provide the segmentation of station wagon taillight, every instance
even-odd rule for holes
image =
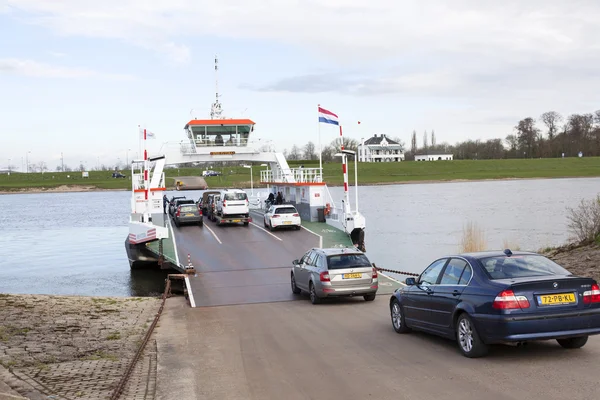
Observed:
[[[281,215],[275,214],[270,218],[279,218],[280,216]]]
[[[328,272],[321,272],[319,277],[321,282],[330,282],[330,277]]]
[[[525,309],[530,307],[530,303],[526,297],[521,295],[516,297],[512,290],[505,290],[497,295],[493,303],[493,309]]]
[[[591,289],[592,290],[586,291],[583,294],[583,300],[584,304],[599,303],[600,303],[600,288],[598,284],[592,284]]]
[[[376,279],[378,278],[378,274],[376,269],[374,268],[373,267],[372,274],[372,279]]]
[[[299,217],[299,214],[298,213],[294,213],[293,216],[295,217]]]
[[[176,216],[179,217],[180,215],[180,207],[177,208]]]

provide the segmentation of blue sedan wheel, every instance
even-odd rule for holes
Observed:
[[[403,313],[402,308],[400,304],[397,299],[393,299],[391,303],[390,308],[392,323],[394,330],[398,333],[405,333],[410,332],[410,328],[406,326]]]
[[[465,312],[458,317],[456,328],[456,337],[461,351],[466,357],[473,358],[481,357],[487,354],[488,350],[488,346],[484,343],[481,340],[470,317]]]

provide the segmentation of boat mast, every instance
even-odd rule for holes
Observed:
[[[215,56],[215,79],[216,97],[215,101],[211,106],[211,114],[210,112],[211,119],[217,119],[221,118],[222,108],[219,98],[220,97],[218,87],[218,58],[216,54]]]

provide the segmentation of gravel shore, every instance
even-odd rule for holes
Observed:
[[[22,396],[32,399],[105,399],[109,397],[130,363],[160,306],[160,298],[120,298],[0,294],[0,379]],[[145,396],[135,398],[153,398],[154,383],[151,378],[155,344],[152,340],[138,366],[140,376],[131,379],[129,391],[140,389],[138,379],[143,383]]]

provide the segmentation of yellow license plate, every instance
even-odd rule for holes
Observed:
[[[241,220],[237,219],[236,220],[232,220],[232,222],[237,223],[237,222],[241,222]]]
[[[189,213],[184,216],[189,217],[194,216],[194,214],[193,213]]]
[[[538,303],[542,305],[568,304],[576,303],[576,298],[574,293],[561,293],[557,294],[542,295],[538,296]]]
[[[343,279],[353,279],[360,278],[362,277],[362,273],[349,273],[347,274],[343,274]]]
[[[291,224],[291,221],[284,221],[284,224]]]

